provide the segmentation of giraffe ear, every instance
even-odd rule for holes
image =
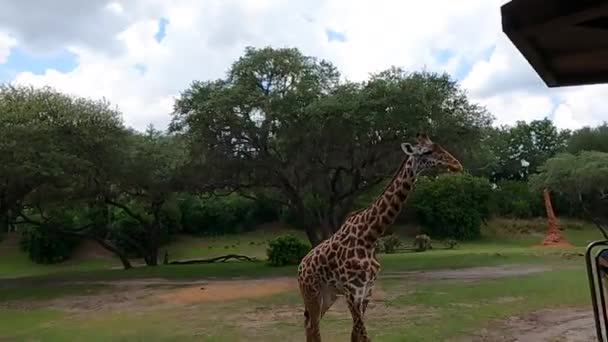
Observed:
[[[401,146],[402,149],[406,155],[412,155],[414,154],[414,150],[413,146],[409,143],[402,143]]]

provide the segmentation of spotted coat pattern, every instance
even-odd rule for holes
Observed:
[[[414,147],[408,144],[402,144],[406,157],[395,174],[392,180],[380,196],[368,207],[350,214],[337,232],[311,250],[302,260],[298,269],[298,281],[305,308],[305,319],[306,337],[308,342],[321,341],[319,326],[320,320],[340,295],[345,297],[353,319],[353,326],[351,334],[351,341],[370,341],[365,328],[364,317],[380,267],[376,254],[375,247],[377,241],[394,221],[408,197],[419,172],[437,166],[446,166],[451,170],[462,170],[460,163],[440,146],[434,143],[424,134],[418,134],[418,144]]]

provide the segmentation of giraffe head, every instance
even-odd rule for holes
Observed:
[[[406,155],[416,158],[419,171],[436,167],[446,168],[450,171],[462,171],[463,168],[459,161],[438,144],[432,142],[426,134],[418,133],[416,139],[418,144],[414,145],[407,143],[400,144]]]

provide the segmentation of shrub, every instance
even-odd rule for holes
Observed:
[[[423,226],[423,233],[439,238],[451,238],[459,240],[474,239],[479,237],[481,233],[481,224],[489,217],[489,208],[488,203],[490,196],[491,188],[487,179],[460,173],[462,174],[444,174],[435,178],[423,177],[418,181],[417,187],[413,194],[412,205]]]
[[[379,253],[383,253],[392,254],[396,252],[398,248],[403,244],[399,237],[395,234],[390,234],[382,237],[377,241],[377,249]]]
[[[429,249],[432,249],[431,240],[429,236],[425,234],[420,234],[415,237],[414,245],[415,249],[415,250],[420,252],[425,251]]]
[[[298,264],[302,259],[310,251],[310,246],[305,243],[296,237],[290,234],[278,237],[271,241],[270,242],[267,251],[268,260],[271,266],[281,266]]]
[[[59,263],[68,259],[71,255],[78,243],[78,240],[64,237],[53,233],[44,228],[31,227],[22,230],[20,245],[21,249],[28,254],[29,258],[36,263],[43,264],[48,264]]]

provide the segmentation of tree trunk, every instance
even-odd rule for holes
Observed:
[[[71,230],[58,229],[53,230],[61,235],[79,238],[80,239],[91,239],[96,242],[100,245],[107,250],[111,252],[119,258],[123,266],[123,269],[128,269],[133,268],[127,256],[121,251],[116,247],[108,243],[104,239],[83,233],[72,232]]]
[[[157,249],[153,249],[153,250],[148,251],[144,257],[144,259],[146,263],[147,266],[157,266],[158,264],[158,251]]]
[[[92,239],[101,245],[101,246],[115,254],[120,260],[123,266],[124,271],[125,270],[133,268],[127,256],[121,251],[117,248],[109,244],[102,239],[100,238],[94,238]]]
[[[320,244],[322,241],[317,235],[315,229],[312,227],[314,226],[307,225],[307,228],[306,226],[305,231],[309,240],[310,243],[313,248]]]
[[[119,257],[119,258],[123,266],[123,269],[126,270],[133,268],[129,260],[124,254],[120,253],[116,255]]]
[[[544,202],[546,210],[548,223],[548,229],[544,239],[541,245],[548,246],[553,246],[557,245],[564,246],[572,246],[562,236],[557,224],[557,221],[554,213],[552,207],[549,190],[545,188],[543,191]]]

